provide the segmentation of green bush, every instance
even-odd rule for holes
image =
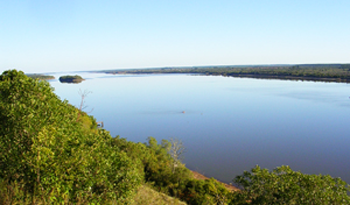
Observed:
[[[178,198],[190,204],[212,204],[229,203],[231,195],[229,191],[220,183],[213,179],[207,180],[198,180],[194,179],[191,171],[182,164],[178,164],[174,169],[174,160],[169,153],[171,145],[169,141],[163,139],[160,145],[155,138],[151,137],[147,138],[147,143],[139,143],[129,142],[125,139],[117,137],[113,141],[114,146],[124,152],[135,161],[140,160],[142,164],[140,169],[142,169],[145,175],[145,181],[153,186],[157,190]]]
[[[338,178],[333,178],[329,176],[317,175],[309,175],[294,171],[287,166],[278,167],[271,172],[266,169],[261,169],[258,165],[249,172],[245,171],[243,175],[237,176],[234,181],[236,183],[243,187],[243,190],[239,192],[235,192],[234,198],[235,204],[289,204],[293,205],[304,204],[350,204],[350,198],[348,194],[349,190],[349,186],[345,182]]]
[[[193,179],[188,181],[184,189],[183,190],[180,198],[188,203],[192,205],[217,204],[226,204],[230,202],[231,198],[231,192],[226,189],[222,184],[215,180],[216,179],[210,178],[212,179],[203,180],[199,180]]]

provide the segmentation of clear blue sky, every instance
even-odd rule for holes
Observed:
[[[112,1],[66,0],[0,0],[0,72],[14,68],[29,73],[33,72],[90,70],[176,66],[216,65],[273,64],[330,63],[350,63],[350,0],[344,0],[202,0],[146,0]]]

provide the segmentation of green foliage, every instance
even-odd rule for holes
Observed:
[[[204,180],[197,180],[193,179],[188,181],[186,185],[180,198],[187,202],[188,203],[193,205],[216,204],[226,204],[230,202],[231,200],[231,192],[230,192],[220,183],[215,180],[216,179],[210,178],[212,179]]]
[[[82,117],[77,120],[79,110],[70,105],[66,101],[62,101],[55,95],[47,82],[32,79],[20,72],[15,70],[4,72],[0,77],[0,136],[0,179],[8,183],[9,187],[20,188],[23,200],[34,200],[38,198],[45,202],[63,203],[67,201],[77,203],[100,203],[112,200],[127,200],[134,190],[141,182],[143,176],[138,170],[138,166],[124,152],[117,152],[112,145],[112,138],[108,132],[102,129],[96,129],[96,123],[93,118],[83,113]]]
[[[93,133],[97,134],[97,126],[96,119],[92,116],[90,116],[85,113],[81,111],[79,111],[79,115],[77,119],[79,120],[77,120],[81,126],[82,132],[85,134]]]
[[[234,182],[242,186],[244,189],[240,192],[235,193],[235,204],[239,203],[240,204],[340,204],[350,204],[350,198],[348,194],[349,188],[347,184],[339,178],[333,178],[329,176],[303,174],[292,170],[287,166],[278,167],[271,172],[266,169],[261,169],[258,165],[249,172],[245,171],[244,174],[236,177]]]
[[[213,179],[207,180],[198,180],[194,179],[192,173],[182,164],[176,161],[177,165],[174,170],[174,158],[169,153],[171,150],[172,144],[167,140],[162,140],[160,145],[155,138],[151,137],[147,138],[147,144],[129,142],[125,139],[117,137],[113,141],[114,146],[124,152],[135,161],[141,160],[141,165],[140,170],[143,170],[145,177],[145,181],[150,184],[152,184],[155,189],[185,201],[190,204],[215,204],[226,203],[230,201],[230,192],[221,184]]]
[[[176,187],[177,181],[186,180],[191,178],[191,172],[183,165],[177,167],[175,172],[173,174],[172,169],[173,160],[168,153],[169,148],[171,145],[167,140],[163,140],[161,144],[158,144],[156,140],[152,137],[148,137],[148,143],[143,144],[141,143],[137,143],[129,142],[124,139],[120,139],[118,135],[115,139],[114,137],[113,145],[120,150],[126,153],[131,158],[136,161],[140,161],[141,165],[140,169],[144,171],[146,182],[151,182],[157,187],[165,192],[168,192],[172,190],[172,187]]]

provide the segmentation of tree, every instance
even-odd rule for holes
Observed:
[[[81,101],[79,106],[79,110],[82,111],[86,108],[88,107],[85,105],[85,99],[88,95],[92,93],[91,91],[87,91],[87,90],[82,91],[80,88],[78,93],[81,98]],[[92,111],[91,109],[90,113]]]
[[[257,204],[261,205],[266,204],[341,204],[350,204],[350,199],[348,193],[350,190],[348,185],[339,178],[333,178],[328,175],[309,175],[299,172],[291,170],[289,166],[284,166],[278,167],[271,172],[266,169],[261,169],[258,165],[249,172],[245,171],[243,175],[237,176],[233,181],[244,188],[242,191],[234,193],[234,204]]]
[[[176,167],[178,167],[181,163],[183,159],[183,155],[185,148],[183,145],[183,143],[180,139],[176,138],[170,138],[170,142],[169,153],[170,155],[173,159],[173,174],[175,171]]]
[[[79,106],[79,110],[80,112],[78,114],[77,121],[78,121],[82,112],[86,107],[87,109],[87,106],[85,104],[85,99],[88,95],[92,93],[91,91],[87,91],[87,90],[82,91],[80,88],[78,94],[80,95],[81,99],[80,105]],[[92,110],[89,112],[92,112],[93,108]]]

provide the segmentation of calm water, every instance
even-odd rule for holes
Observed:
[[[87,80],[80,84],[62,84],[55,80],[50,82],[56,94],[77,107],[80,102],[79,89],[91,91],[86,100],[88,107],[84,110],[95,117],[99,121],[104,121],[105,129],[109,130],[113,136],[119,135],[131,141],[140,142],[145,142],[148,136],[152,136],[159,140],[174,137],[180,138],[184,143],[186,150],[184,163],[191,169],[229,183],[237,175],[242,174],[244,170],[249,170],[257,164],[264,168],[272,169],[281,165],[289,165],[294,170],[298,170],[310,174],[328,174],[334,177],[340,177],[349,183],[350,153],[350,125],[350,84],[251,79],[213,76],[175,75],[114,75],[83,73],[78,73]],[[53,74],[58,77],[64,74]]]

